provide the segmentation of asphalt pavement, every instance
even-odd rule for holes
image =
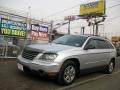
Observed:
[[[81,85],[76,86],[71,88],[69,88],[69,90],[120,90],[120,70],[110,75],[107,75],[102,78],[94,80],[90,82],[87,82]],[[65,90],[68,90],[68,87],[67,89]]]
[[[84,75],[77,79],[75,81],[72,85],[66,86],[62,86],[58,85],[55,79],[51,79],[46,77],[40,77],[36,75],[28,74],[22,72],[17,69],[17,63],[16,59],[0,59],[0,90],[69,90],[67,89],[72,90],[120,90],[120,84],[119,86],[120,80],[120,57],[118,58],[117,59],[117,64],[114,73],[110,75],[101,73],[102,72],[89,73],[91,74]]]

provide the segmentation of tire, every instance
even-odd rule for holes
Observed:
[[[61,85],[68,85],[72,83],[75,79],[76,78],[77,70],[76,64],[72,61],[66,61],[62,66],[59,73],[58,78],[58,83]]]
[[[115,63],[112,59],[107,66],[105,70],[105,73],[110,74],[113,72],[115,65]]]

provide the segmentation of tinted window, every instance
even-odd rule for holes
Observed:
[[[106,43],[110,49],[113,49],[114,48],[110,42],[108,41],[106,41]]]
[[[89,46],[94,47],[95,50],[96,46],[96,43],[94,39],[90,39],[87,43],[85,47],[85,48]]]
[[[93,49],[97,48],[95,49],[106,49],[113,48],[113,47],[110,42],[100,39],[90,39],[86,45],[87,46],[88,45],[96,48]]]
[[[87,38],[88,37],[83,36],[73,35],[67,35],[63,36],[53,41],[52,43],[60,44],[73,46],[77,46],[81,47]]]
[[[97,40],[95,40],[96,42],[96,48],[99,49],[109,49],[111,47],[106,40],[95,39]]]

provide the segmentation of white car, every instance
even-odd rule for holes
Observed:
[[[59,38],[55,40],[51,43],[47,44],[35,44],[27,46],[23,51],[21,55],[18,56],[18,69],[22,70],[23,71],[36,71],[41,75],[57,76],[57,79],[60,84],[62,84],[66,85],[70,84],[75,80],[76,76],[85,71],[87,72],[97,70],[102,70],[106,72],[107,73],[112,73],[115,66],[116,50],[112,43],[108,40],[104,38],[96,36],[91,36],[85,35],[79,36],[81,35],[66,35],[64,36]]]

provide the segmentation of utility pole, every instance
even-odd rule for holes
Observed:
[[[75,20],[75,16],[67,16],[63,19],[68,21],[68,34],[70,34],[70,22],[74,20]]]
[[[105,18],[104,16],[102,19],[103,20],[98,20],[98,21],[95,19],[96,30],[95,35],[98,35],[98,27],[99,23],[104,22]]]
[[[95,35],[98,35],[98,22],[96,22],[96,30]]]
[[[70,20],[68,20],[68,33],[70,36]]]
[[[53,26],[53,21],[51,21],[49,34],[49,44],[52,40],[52,36]]]
[[[95,35],[95,24],[93,22],[93,35]]]
[[[85,27],[81,27],[81,34],[84,35],[84,33]]]

